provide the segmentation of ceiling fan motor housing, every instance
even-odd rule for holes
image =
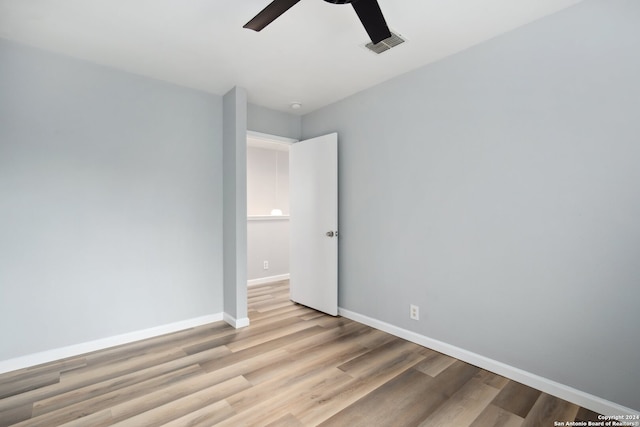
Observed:
[[[355,0],[324,0],[327,2],[334,4],[346,4],[351,3]]]

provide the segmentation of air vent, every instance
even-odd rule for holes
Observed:
[[[375,53],[379,54],[399,45],[406,41],[399,35],[393,32],[391,32],[392,35],[376,44],[370,43],[366,44],[365,47]]]

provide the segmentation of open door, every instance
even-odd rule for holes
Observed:
[[[295,143],[290,148],[290,297],[293,301],[334,316],[338,314],[338,220],[337,133],[327,135]]]

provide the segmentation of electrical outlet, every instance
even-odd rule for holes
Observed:
[[[269,261],[265,261],[267,260],[263,261],[263,268],[264,270],[268,270],[269,268]]]
[[[410,318],[414,320],[419,320],[419,307],[415,305],[411,304],[413,305],[410,305]]]

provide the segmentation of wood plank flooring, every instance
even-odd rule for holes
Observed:
[[[455,359],[344,318],[328,316],[288,301],[287,281],[249,288],[249,311],[251,326],[238,330],[220,322],[6,374],[0,376],[0,426],[169,426],[174,427],[197,426],[405,426],[508,427],[553,426],[554,421],[596,421],[597,414],[575,405]]]

